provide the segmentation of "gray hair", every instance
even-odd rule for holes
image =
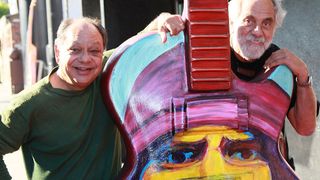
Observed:
[[[83,18],[73,19],[66,19],[62,21],[58,28],[57,33],[57,38],[55,39],[55,43],[61,42],[61,41],[65,40],[65,35],[68,28],[73,24],[77,22],[81,22],[91,24],[98,30],[103,40],[103,44],[104,48],[106,48],[107,40],[107,33],[105,28],[103,27],[98,19],[95,19],[87,17],[81,17]]]
[[[276,27],[281,27],[282,24],[287,13],[287,12],[282,6],[282,1],[284,0],[272,0],[273,3],[275,7],[276,17]]]
[[[277,28],[281,26],[283,22],[287,12],[282,6],[282,4],[283,0],[272,0],[273,6],[274,4],[274,9],[276,14],[275,15],[276,26]],[[231,0],[229,3],[229,17],[232,19],[236,19],[240,13],[241,11],[242,6],[241,5],[242,0]]]

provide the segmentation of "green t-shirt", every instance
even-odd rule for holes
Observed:
[[[5,165],[2,160],[2,155],[17,150],[21,145],[22,148],[28,175],[30,179],[113,179],[115,175],[119,172],[121,164],[121,146],[120,135],[107,110],[103,102],[100,90],[100,76],[87,88],[82,91],[69,91],[53,88],[49,82],[49,75],[30,88],[25,90],[18,94],[14,101],[1,113],[0,132],[0,179],[5,179],[8,177]]]

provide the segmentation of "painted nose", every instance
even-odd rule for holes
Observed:
[[[203,160],[202,166],[201,168],[203,171],[201,175],[202,176],[206,177],[207,176],[218,175],[225,174],[224,169],[225,171],[225,162],[221,154],[218,149],[208,149],[208,150]]]

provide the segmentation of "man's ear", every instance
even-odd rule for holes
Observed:
[[[233,20],[230,20],[229,18],[229,33],[233,33],[234,30],[233,29],[234,24]]]
[[[59,49],[57,45],[55,43],[54,48],[55,60],[58,65],[59,63]]]

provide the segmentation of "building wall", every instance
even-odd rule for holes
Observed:
[[[48,67],[49,62],[51,66],[56,66],[55,58],[51,56],[53,53],[53,44],[49,45],[48,28],[48,15],[51,15],[51,19],[52,27],[52,33],[53,37],[50,37],[54,40],[56,37],[56,32],[61,21],[62,21],[63,17],[62,5],[62,1],[40,1],[38,0],[35,7],[34,11],[32,35],[32,42],[37,48],[37,58],[38,62],[42,62],[44,66],[41,70],[37,71],[43,73],[38,77],[42,77],[46,75],[50,72],[52,67]],[[51,2],[51,14],[47,10],[47,2]]]
[[[21,55],[20,25],[18,15],[12,15],[8,16],[3,16],[0,21],[0,27],[2,27],[0,30],[0,41],[1,45],[0,56],[0,81],[8,90],[9,88],[11,93],[16,93],[20,92],[23,88],[23,75]]]
[[[105,0],[106,25],[108,31],[109,39],[108,44],[108,48],[115,48],[131,36],[135,35],[142,30],[157,16],[162,12],[174,12],[174,5],[173,0],[116,0],[118,1],[110,0]]]
[[[83,0],[82,2],[83,12],[83,16],[92,17],[100,19],[100,0]]]

